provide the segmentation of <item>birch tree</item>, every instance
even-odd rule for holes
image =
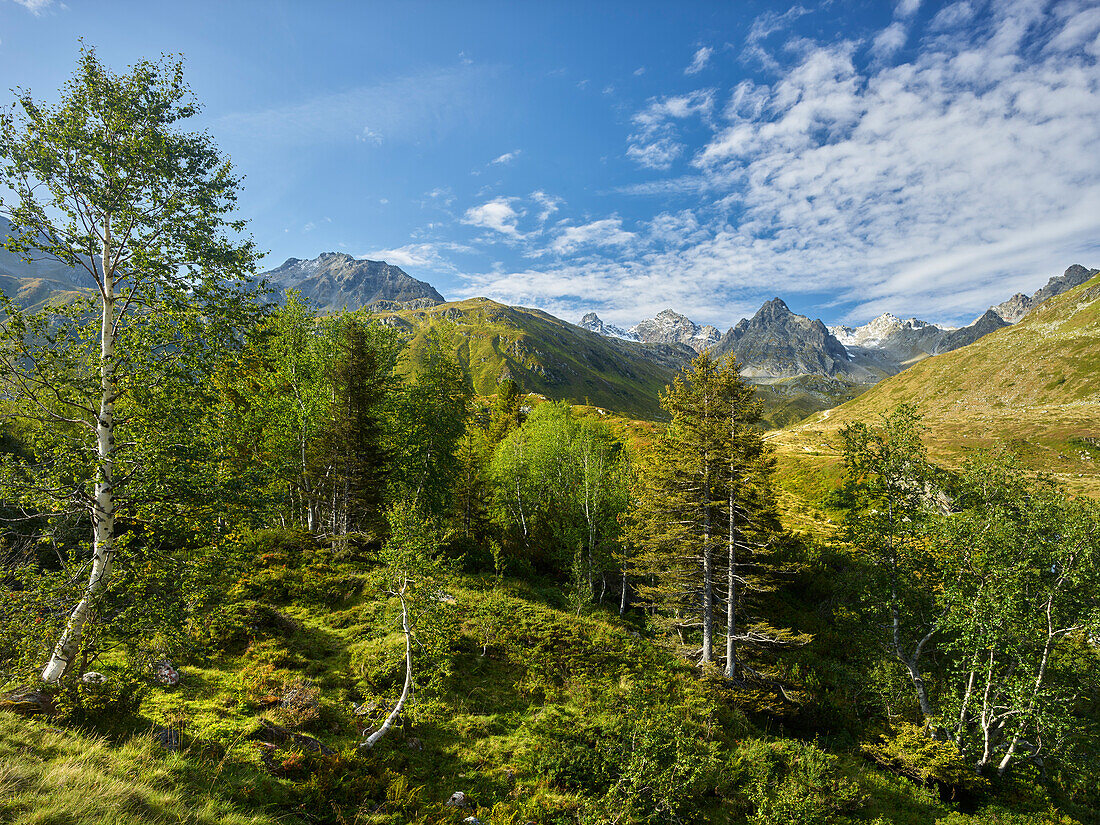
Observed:
[[[845,495],[850,506],[846,526],[848,540],[869,556],[871,579],[868,595],[884,629],[886,646],[905,669],[926,725],[932,725],[935,713],[926,682],[925,652],[936,634],[939,614],[933,598],[943,572],[935,555],[929,552],[926,538],[935,506],[931,483],[932,473],[920,435],[920,420],[913,406],[903,405],[882,419],[880,428],[857,422],[841,430],[846,478]]]
[[[12,113],[0,116],[0,181],[12,193],[0,201],[0,211],[15,229],[6,247],[30,259],[52,259],[86,274],[95,298],[46,319],[28,319],[9,302],[3,336],[3,391],[16,415],[28,418],[74,448],[68,455],[58,450],[41,464],[40,497],[84,508],[91,522],[92,556],[87,583],[41,675],[46,682],[59,682],[74,661],[94,605],[110,583],[126,489],[141,483],[144,467],[127,459],[133,444],[117,437],[125,430],[132,394],[178,369],[190,345],[208,346],[219,337],[232,336],[233,323],[248,316],[247,279],[258,257],[252,241],[239,239],[244,223],[231,218],[241,182],[206,132],[185,132],[178,125],[201,110],[184,81],[182,61],[172,58],[139,62],[120,75],[100,63],[93,48],[82,47],[76,70],[55,104],[43,103],[20,89]],[[71,473],[57,474],[55,461],[71,462]]]
[[[383,545],[379,559],[380,565],[373,575],[380,594],[397,602],[404,648],[404,677],[402,687],[392,708],[378,728],[366,736],[358,745],[360,750],[369,750],[389,732],[415,700],[418,664],[426,671],[438,645],[447,634],[440,629],[440,615],[448,603],[453,601],[441,588],[450,570],[440,551],[442,534],[435,522],[426,517],[415,501],[405,500],[394,505],[387,513],[391,535]]]
[[[1096,657],[1088,642],[1100,629],[1100,513],[1094,502],[1070,499],[1049,480],[1034,478],[1007,455],[982,455],[970,461],[961,472],[960,507],[940,525],[940,544],[949,573],[942,596],[944,647],[951,657],[946,674],[944,722],[952,739],[980,773],[993,769],[1002,775],[1018,757],[1038,763],[1065,750],[1066,743],[1086,733],[1075,709],[1093,689],[1075,670],[1075,661],[1084,652],[1084,672],[1094,671]]]

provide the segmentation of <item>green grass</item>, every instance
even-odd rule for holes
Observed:
[[[271,593],[290,592],[267,605],[282,614],[273,625],[256,628],[245,648],[181,664],[182,684],[174,691],[152,688],[132,718],[103,720],[96,734],[0,713],[0,821],[47,823],[308,823],[457,823],[473,812],[485,823],[611,821],[624,800],[601,800],[589,777],[621,769],[622,745],[656,731],[681,739],[682,759],[709,766],[710,778],[672,777],[672,789],[702,781],[688,822],[745,823],[761,800],[741,776],[758,753],[817,754],[819,750],[765,733],[811,723],[825,659],[812,645],[789,657],[785,679],[800,687],[806,705],[771,716],[774,699],[753,691],[731,691],[720,678],[702,677],[667,641],[609,609],[594,609],[579,616],[567,609],[559,587],[510,579],[496,595],[485,577],[464,574],[450,583],[437,668],[418,673],[418,703],[403,723],[369,755],[355,752],[361,733],[351,709],[359,702],[379,700],[374,724],[392,703],[403,677],[395,604],[375,598],[368,587],[321,604],[325,576],[363,577],[361,560],[316,559],[298,566],[275,561],[256,580]],[[849,743],[833,750],[834,779],[805,778],[778,793],[776,805],[827,806],[831,781],[857,787],[862,803],[829,822],[934,823],[957,811],[926,788],[876,769]],[[827,598],[828,584],[809,568],[768,600],[771,620],[815,630],[817,600]],[[282,749],[271,766],[262,747],[247,737],[264,717],[296,728],[340,751],[336,757],[311,757]],[[307,679],[318,689],[317,714],[295,722],[262,698],[294,679]],[[183,751],[167,753],[148,736],[155,724],[183,729]],[[468,793],[478,807],[460,812],[443,805],[456,789]]]
[[[264,825],[278,821],[261,812],[229,803],[212,790],[210,778],[196,775],[194,761],[185,754],[164,752],[150,737],[139,734],[120,742],[111,742],[103,737],[55,727],[41,721],[30,721],[0,712],[0,821],[41,825],[136,825],[140,823],[186,823],[190,825]]]
[[[596,406],[642,418],[661,418],[657,396],[687,359],[687,354],[666,348],[660,350],[638,343],[604,337],[567,323],[539,310],[507,306],[480,297],[419,310],[404,310],[379,315],[384,321],[401,329],[410,337],[409,364],[415,364],[429,329],[442,327],[451,330],[454,351],[462,365],[468,368],[476,394],[487,396],[495,394],[498,381],[511,377],[524,392],[542,394],[551,399]]]

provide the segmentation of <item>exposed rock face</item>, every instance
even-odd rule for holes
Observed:
[[[590,312],[583,316],[578,325],[582,328],[595,333],[608,337],[613,337],[628,340],[640,340],[637,336],[617,326],[604,323],[595,312]]]
[[[403,302],[429,298],[433,303],[441,303],[444,299],[431,285],[413,278],[398,267],[383,262],[357,259],[344,253],[326,252],[311,260],[289,259],[279,267],[259,275],[280,290],[296,289],[317,308],[323,310],[355,309],[381,301]]]
[[[722,336],[718,329],[710,325],[699,326],[688,318],[668,308],[658,313],[654,318],[640,322],[628,330],[635,340],[653,344],[684,345],[698,352],[709,349],[719,342]]]
[[[1001,317],[992,307],[972,324],[950,332],[939,343],[936,347],[933,354],[948,352],[968,345],[990,333],[1009,325]]]
[[[853,328],[846,326],[829,327],[829,331],[849,350],[856,347],[888,350],[899,360],[904,361],[922,355],[931,353],[939,342],[951,329],[912,318],[903,320],[890,313],[885,313],[862,326]]]
[[[1100,272],[1096,269],[1089,269],[1076,264],[1071,266],[1060,276],[1051,277],[1046,285],[1029,297],[1021,293],[1017,293],[1005,301],[992,307],[991,310],[1007,323],[1012,324],[1020,320],[1033,309],[1048,298],[1056,296],[1084,283]]]
[[[775,298],[763,305],[751,319],[743,319],[726,333],[714,349],[716,355],[732,355],[743,364],[742,374],[755,378],[783,378],[801,375],[819,375],[833,377],[865,378],[863,369],[851,363],[844,347],[822,322],[793,313],[781,299]]]

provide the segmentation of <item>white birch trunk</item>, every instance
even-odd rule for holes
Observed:
[[[411,631],[408,619],[408,611],[404,595],[399,595],[402,606],[402,625],[406,642],[406,674],[403,690],[396,704],[379,729],[366,738],[359,746],[359,750],[366,750],[371,748],[392,728],[404,707],[412,688],[412,676],[413,670],[411,640]]]
[[[102,260],[103,276],[100,374],[101,378],[101,395],[99,412],[96,423],[98,469],[94,489],[94,503],[92,509],[93,535],[93,563],[84,596],[73,611],[65,629],[41,675],[44,682],[56,683],[61,680],[79,651],[84,628],[94,602],[107,587],[112,568],[115,537],[114,522],[114,450],[115,360],[114,349],[116,330],[114,270],[111,261],[111,243],[110,224],[108,219],[104,224]]]

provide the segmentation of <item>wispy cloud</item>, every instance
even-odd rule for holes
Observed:
[[[922,0],[897,0],[895,8],[895,16],[902,18],[910,17],[918,11],[921,5]]]
[[[876,60],[866,60],[867,40],[798,41],[797,48],[766,53],[775,76],[765,85],[747,80],[731,88],[651,99],[634,117],[626,151],[643,167],[667,170],[676,158],[690,160],[692,173],[627,184],[615,192],[682,200],[686,207],[625,228],[616,216],[590,216],[538,241],[561,262],[517,271],[504,269],[468,276],[466,291],[545,307],[571,317],[587,307],[616,322],[630,322],[668,305],[725,328],[773,295],[833,293],[843,284],[830,320],[863,321],[884,311],[960,323],[1016,291],[1033,289],[1072,263],[1100,266],[1100,17],[1094,3],[1007,0],[994,6],[954,3],[926,21],[912,2],[896,4],[896,19],[873,37]],[[806,11],[758,17],[751,40],[758,44]],[[690,116],[708,128],[708,138],[690,143],[678,125]],[[903,43],[911,43],[913,58],[896,63]],[[600,236],[622,241],[599,246]]]
[[[54,0],[11,0],[22,6],[32,14],[37,16],[53,4]]]
[[[358,257],[373,260],[381,260],[400,267],[443,273],[456,273],[456,267],[445,254],[449,251],[469,251],[469,249],[455,244],[423,243],[414,243],[395,248],[374,250]]]
[[[746,62],[756,62],[771,70],[779,70],[780,64],[765,47],[765,41],[772,35],[785,29],[796,20],[810,13],[810,10],[800,5],[796,5],[782,13],[767,11],[755,18],[746,37],[741,56]]]
[[[647,106],[632,118],[636,129],[629,139],[627,156],[645,168],[656,169],[668,169],[676,158],[683,154],[685,147],[678,138],[677,122],[693,117],[709,118],[714,109],[714,89],[701,89],[686,94],[651,100]]]
[[[623,229],[621,219],[616,217],[594,221],[583,225],[564,227],[560,234],[550,243],[550,249],[558,254],[567,254],[585,246],[595,246],[600,247],[629,245],[635,238],[635,234]]]
[[[225,115],[215,122],[213,131],[255,141],[299,145],[361,140],[373,142],[375,137],[384,135],[388,141],[435,137],[475,117],[476,103],[483,98],[495,70],[485,66],[461,65],[456,67],[423,72],[342,92],[324,95],[295,104],[262,110]]]
[[[684,70],[685,75],[692,75],[697,74],[703,70],[710,60],[714,52],[714,48],[707,46],[702,46],[694,53],[692,61]]]
[[[489,165],[507,165],[511,163],[521,154],[521,150],[518,149],[502,154],[491,161]]]

